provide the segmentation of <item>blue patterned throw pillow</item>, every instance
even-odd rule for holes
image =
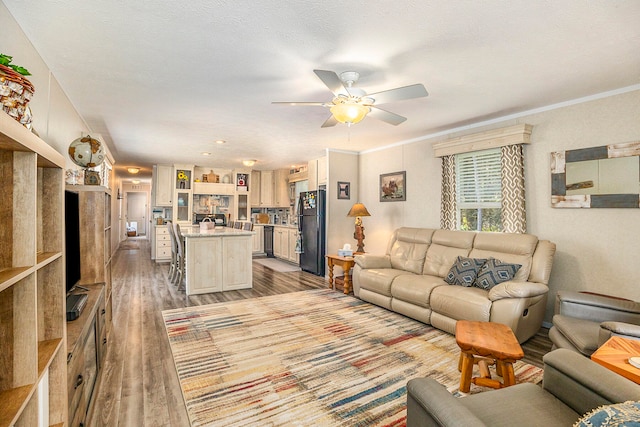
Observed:
[[[480,269],[473,285],[483,289],[488,290],[500,283],[513,279],[513,278],[522,265],[505,263],[495,258],[489,258],[486,262]]]
[[[602,406],[595,409],[586,414],[574,424],[574,427],[640,427],[640,402],[630,401],[622,403]]]
[[[487,259],[481,259],[469,258],[458,256],[453,265],[444,279],[449,285],[458,285],[466,287],[471,287],[473,284],[480,269]]]

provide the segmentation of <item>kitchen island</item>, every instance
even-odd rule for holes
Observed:
[[[255,232],[222,227],[201,231],[199,227],[185,227],[182,232],[185,239],[186,263],[186,294],[190,295],[225,291],[252,288],[252,239]]]

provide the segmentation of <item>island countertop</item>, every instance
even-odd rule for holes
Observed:
[[[192,227],[181,227],[181,232],[185,238],[194,238],[213,237],[236,236],[251,236],[255,234],[255,231],[250,231],[238,229],[234,229],[229,227],[217,227],[213,229],[207,230],[200,230],[200,226],[194,226]]]

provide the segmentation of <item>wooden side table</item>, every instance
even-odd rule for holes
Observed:
[[[640,342],[638,341],[616,336],[613,336],[604,344],[591,355],[591,359],[595,362],[603,366],[612,371],[617,373],[634,382],[640,384],[640,369],[635,367],[628,362],[629,358],[640,356]]]
[[[456,324],[455,337],[457,343],[461,350],[458,368],[461,372],[460,387],[461,392],[468,393],[472,382],[477,385],[495,388],[502,388],[515,384],[515,376],[512,363],[524,357],[523,351],[512,330],[502,323],[459,320]],[[496,364],[496,374],[504,378],[502,382],[491,378],[489,366]],[[473,364],[478,364],[480,371],[480,377],[472,378]]]
[[[344,294],[349,294],[352,286],[351,281],[350,270],[355,264],[353,257],[347,257],[335,255],[326,255],[328,263],[329,284],[329,288],[334,289],[334,278],[333,269],[334,265],[340,266],[344,272]]]

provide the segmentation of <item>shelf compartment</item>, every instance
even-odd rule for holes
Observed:
[[[61,257],[62,256],[62,252],[39,252],[37,255],[37,264],[35,268],[40,269],[48,264]]]
[[[66,301],[66,291],[59,279],[62,275],[63,265],[62,257],[59,257],[45,265],[37,271],[37,296],[38,342],[56,339],[64,338],[66,317],[64,317]]]
[[[30,267],[23,267],[7,268],[0,271],[0,292],[5,290],[24,278],[33,273],[33,267],[29,266]]]
[[[56,339],[46,340],[38,343],[38,379],[42,378],[43,373],[48,369],[52,362],[54,357],[62,342],[61,337]]]
[[[32,394],[35,388],[35,384],[31,384],[4,391],[0,391],[0,399],[3,403],[3,410],[0,414],[0,427],[10,426],[16,423],[18,416],[23,410]]]

